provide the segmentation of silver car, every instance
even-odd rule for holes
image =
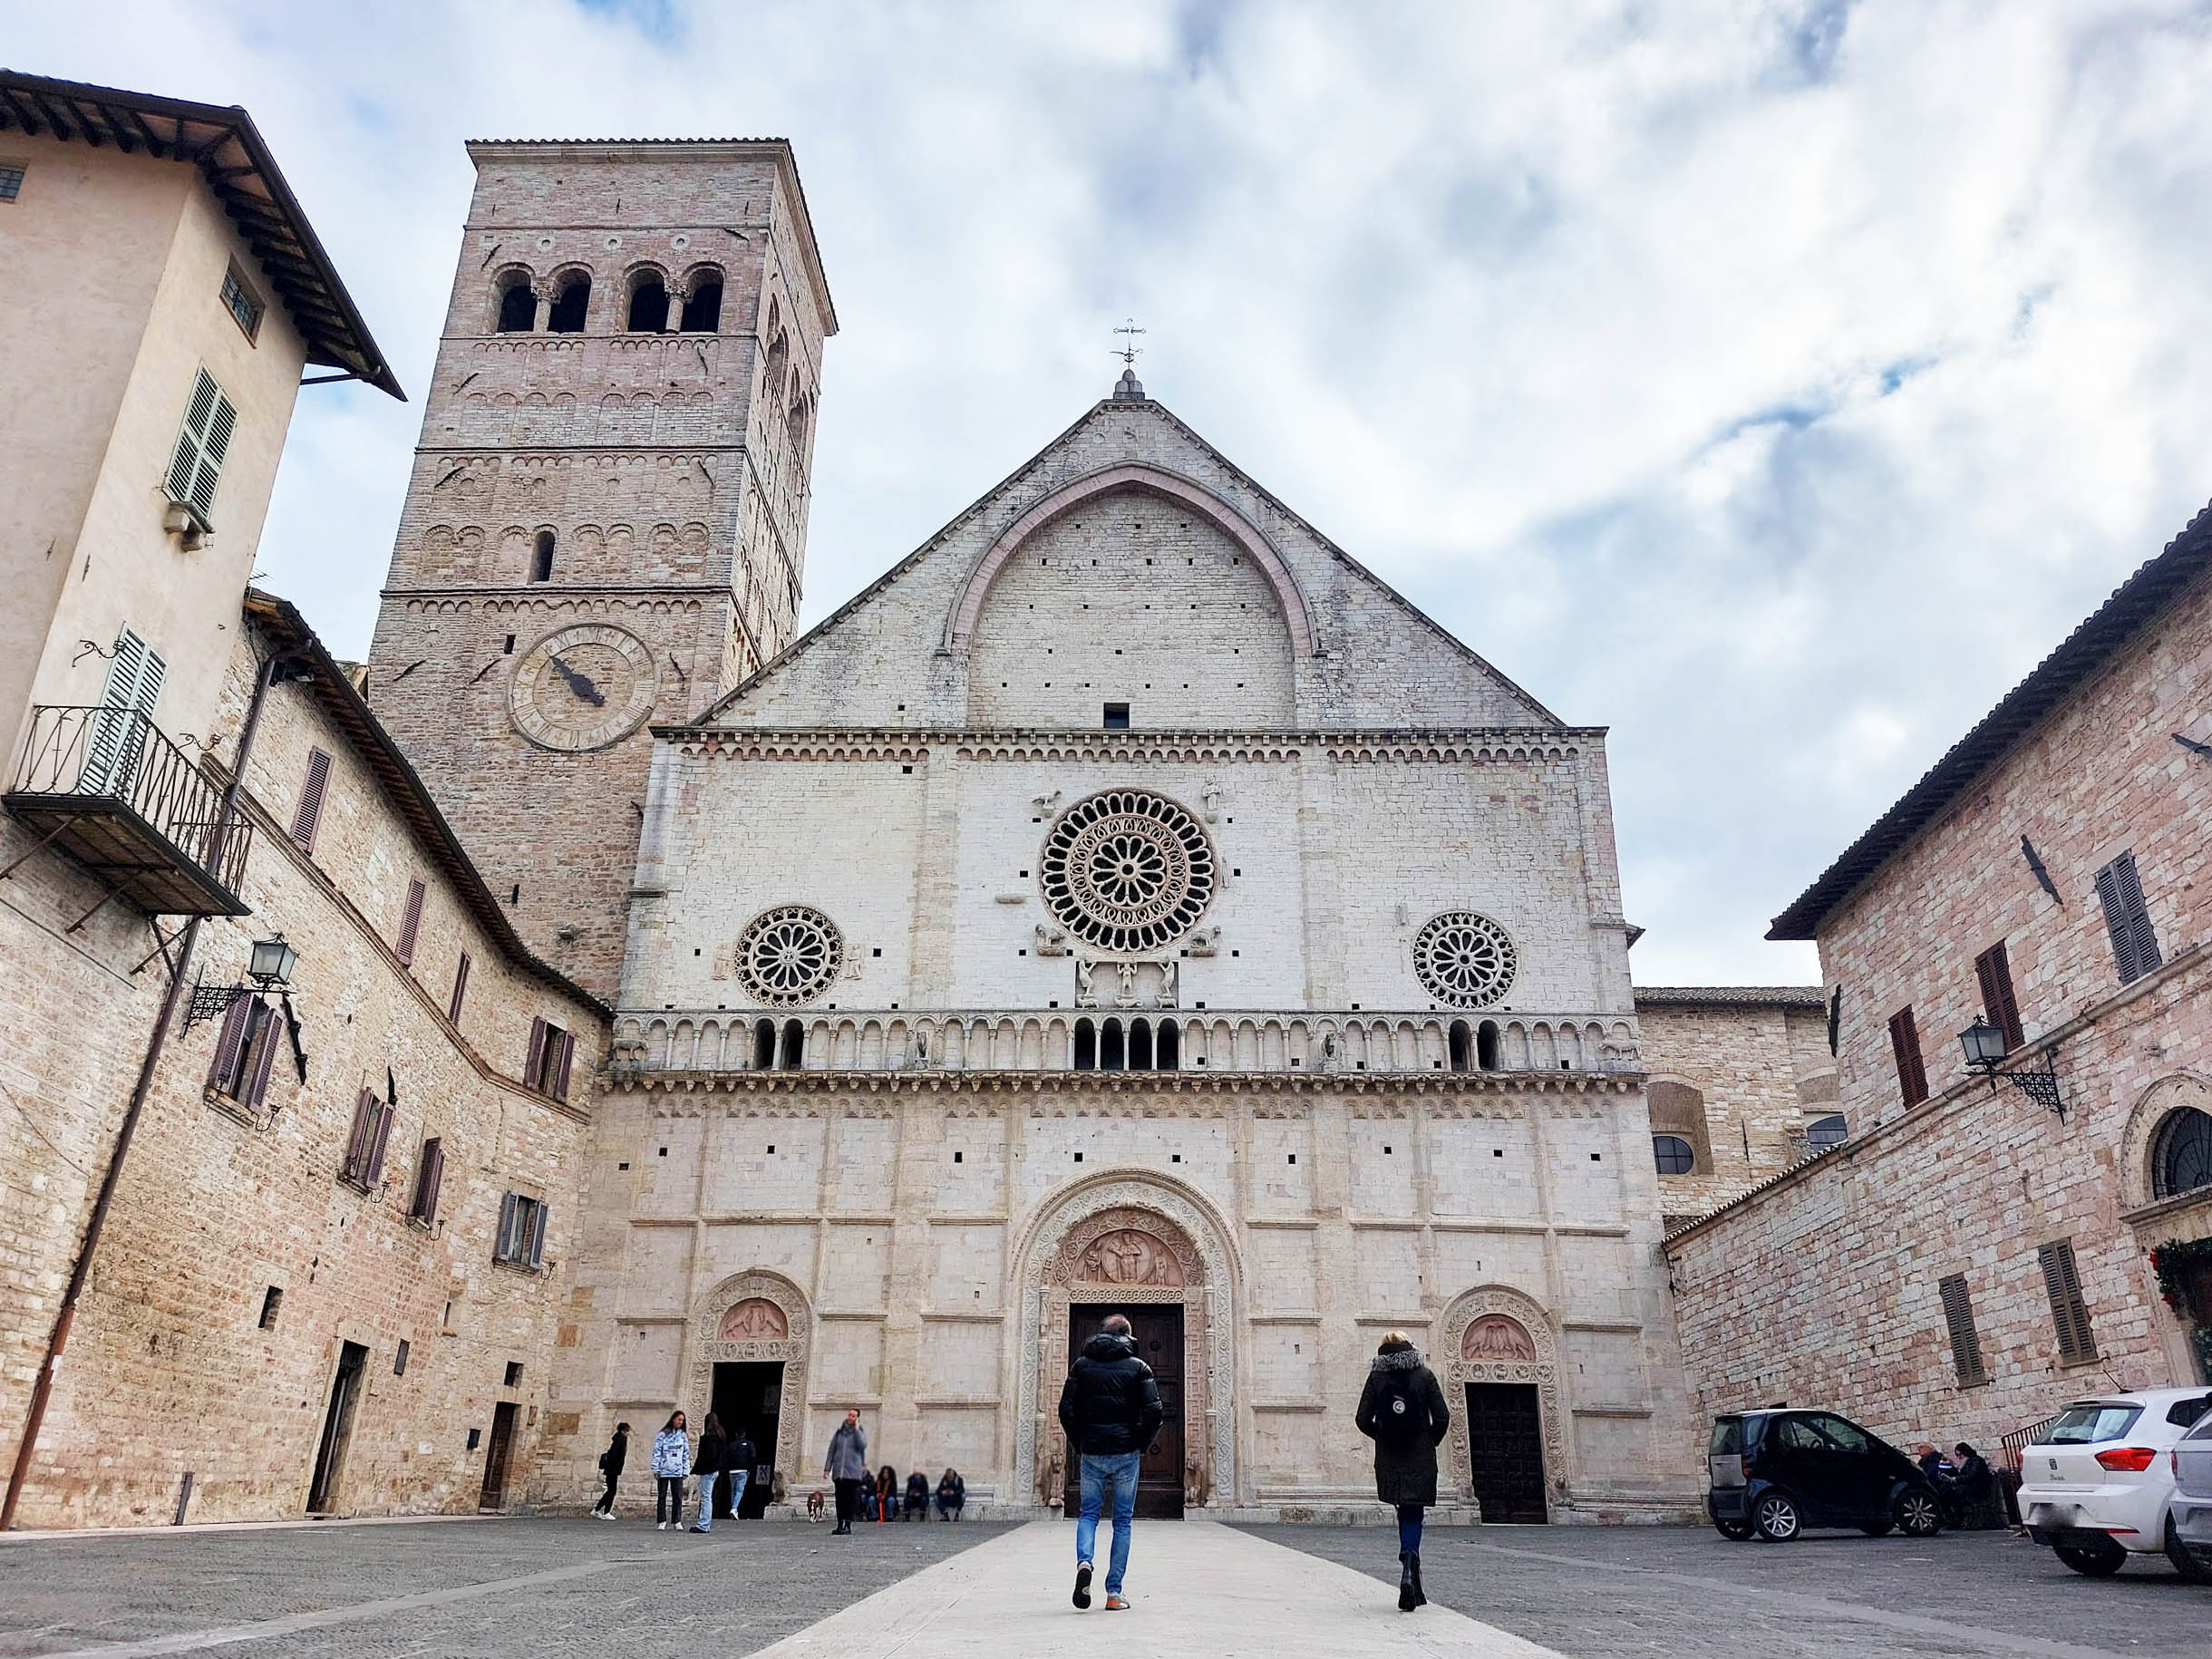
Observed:
[[[2207,1413],[2168,1453],[2176,1488],[2169,1500],[2164,1542],[2168,1559],[2183,1577],[2200,1583],[2212,1583],[2212,1413]]]

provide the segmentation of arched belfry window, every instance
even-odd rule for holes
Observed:
[[[1448,1031],[1448,1051],[1449,1069],[1455,1072],[1464,1072],[1472,1069],[1472,1046],[1469,1026],[1465,1021],[1454,1021]]]
[[[551,529],[538,531],[535,538],[532,558],[531,581],[540,583],[549,581],[553,572],[556,546],[556,535]]]
[[[669,297],[663,279],[657,272],[646,271],[635,277],[631,286],[626,323],[626,331],[655,333],[665,331]]]
[[[2159,1124],[2154,1139],[2152,1155],[2153,1194],[2162,1199],[2212,1186],[2212,1115],[2194,1107],[2182,1107],[2169,1113]]]
[[[681,327],[684,332],[713,333],[719,331],[723,286],[719,273],[705,271],[694,276],[682,308]]]
[[[585,330],[591,285],[589,276],[582,272],[573,272],[563,277],[548,314],[548,331],[553,333],[577,334]]]
[[[500,291],[496,325],[498,333],[529,333],[535,328],[537,299],[527,274],[517,272],[506,278]]]

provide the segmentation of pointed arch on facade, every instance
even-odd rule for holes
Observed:
[[[1062,486],[1038,501],[999,535],[977,563],[952,609],[944,643],[952,655],[965,656],[986,596],[998,573],[1029,539],[1058,519],[1111,492],[1130,490],[1147,491],[1205,518],[1239,545],[1270,583],[1288,629],[1294,660],[1312,657],[1315,649],[1312,625],[1302,591],[1279,553],[1256,526],[1227,501],[1188,479],[1147,463],[1136,462],[1114,466]]]
[[[687,1356],[679,1403],[694,1426],[703,1424],[713,1404],[714,1368],[722,1363],[782,1362],[783,1368],[772,1465],[795,1487],[803,1459],[809,1363],[814,1320],[808,1298],[797,1284],[781,1273],[754,1267],[729,1276],[711,1286],[694,1305],[688,1323]]]

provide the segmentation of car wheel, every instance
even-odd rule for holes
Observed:
[[[1892,1523],[1886,1521],[1864,1525],[1861,1529],[1868,1538],[1879,1538],[1887,1536],[1893,1528]]]
[[[1717,1531],[1724,1538],[1732,1541],[1746,1541],[1751,1537],[1753,1528],[1751,1522],[1741,1520],[1716,1520],[1713,1523]]]
[[[1780,1491],[1769,1491],[1761,1496],[1754,1507],[1753,1525],[1760,1537],[1769,1541],[1780,1542],[1795,1541],[1800,1535],[1802,1524],[1800,1512],[1793,1499]]]
[[[1932,1537],[1941,1530],[1943,1522],[1939,1502],[1933,1494],[1918,1490],[1907,1490],[1897,1499],[1893,1509],[1893,1518],[1896,1525],[1908,1536],[1917,1538]]]
[[[2124,1547],[2108,1538],[2096,1543],[2055,1545],[2054,1553],[2062,1563],[2076,1573],[2091,1577],[2110,1577],[2117,1573],[2125,1563],[2127,1552]]]
[[[2166,1556],[2177,1572],[2185,1581],[2199,1584],[2212,1584],[2212,1552],[2196,1552],[2179,1538],[2170,1514],[2164,1528],[2164,1548]]]

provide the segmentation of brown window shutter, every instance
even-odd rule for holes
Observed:
[[[541,1017],[533,1017],[522,1079],[526,1086],[534,1089],[539,1088],[548,1029],[547,1022]]]
[[[558,1033],[558,1047],[549,1057],[548,1087],[546,1091],[554,1099],[565,1101],[568,1098],[570,1072],[575,1040],[573,1033],[563,1031]]]
[[[313,852],[326,791],[331,762],[331,756],[318,748],[310,748],[306,776],[290,830],[291,838],[305,852]]]
[[[2023,1045],[2024,1036],[2009,966],[2006,946],[2002,941],[1976,958],[1975,966],[1986,1017],[2003,1032],[2008,1052]]]
[[[1954,1358],[1958,1382],[1963,1386],[1986,1382],[1987,1376],[1973,1317],[1970,1295],[1965,1276],[1952,1276],[1939,1281],[1939,1294]]]
[[[2071,1241],[2059,1241],[2041,1247],[2037,1255],[2044,1277],[2062,1358],[2070,1362],[2095,1359],[2096,1351]]]
[[[434,1223],[441,1181],[443,1155],[441,1137],[424,1141],[412,1213],[415,1218],[426,1223]]]
[[[456,971],[449,1008],[449,1023],[458,1025],[463,1007],[471,963],[469,954],[465,951],[461,954]]]
[[[381,1179],[389,1135],[396,1111],[388,1101],[375,1104],[374,1121],[362,1184],[374,1188]]]
[[[382,1104],[373,1091],[364,1089],[358,1099],[342,1171],[342,1178],[356,1184],[365,1184],[364,1174],[369,1147]]]
[[[1914,1012],[1908,1007],[1891,1016],[1888,1025],[1897,1072],[1902,1102],[1909,1107],[1924,1101],[1929,1096]]]
[[[527,1229],[527,1247],[522,1256],[529,1266],[537,1267],[542,1265],[544,1241],[549,1212],[547,1205],[541,1201],[530,1202],[525,1219]]]
[[[426,894],[425,885],[421,880],[410,880],[406,900],[394,953],[402,963],[411,965],[417,941]]]
[[[284,1026],[276,1010],[261,999],[251,999],[251,1005],[259,1011],[254,1044],[250,1055],[250,1072],[245,1078],[239,1097],[243,1103],[257,1109],[263,1104]]]
[[[225,1093],[233,1093],[240,1051],[254,999],[242,997],[232,1003],[223,1018],[207,1082],[209,1085]]]
[[[495,1260],[512,1260],[516,1254],[515,1225],[517,1208],[520,1200],[519,1195],[509,1191],[502,1195],[500,1215],[495,1239]]]

